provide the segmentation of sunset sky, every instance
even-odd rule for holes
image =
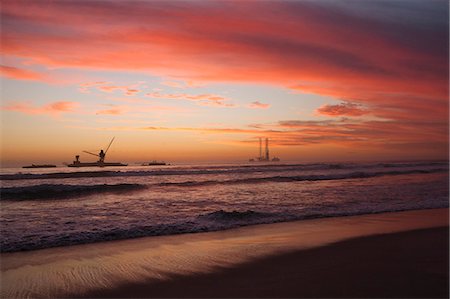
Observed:
[[[96,151],[107,146],[112,137],[117,137],[107,156],[107,161],[143,162],[155,159],[171,162],[243,162],[258,155],[258,136],[271,139],[271,152],[285,161],[305,162],[427,159],[447,159],[449,115],[448,64],[448,1],[356,1],[47,1],[5,1],[1,0],[1,123],[1,162],[4,167],[32,163],[54,163],[71,162],[76,154],[81,154],[81,161],[92,161],[96,158],[82,153],[83,150]]]

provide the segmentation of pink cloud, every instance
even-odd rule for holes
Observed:
[[[145,82],[139,82],[139,83],[126,86],[121,86],[113,85],[112,86],[110,82],[100,81],[98,82],[93,82],[83,83],[79,85],[79,90],[84,93],[89,93],[91,88],[95,88],[100,91],[108,93],[111,93],[118,90],[123,92],[125,96],[126,95],[129,96],[133,96],[142,91],[136,88],[140,86],[140,85],[144,83]]]
[[[442,51],[431,41],[429,49],[422,48],[419,41],[407,45],[412,34],[417,39],[426,40],[428,35],[413,28],[402,28],[386,22],[381,15],[366,21],[350,10],[306,2],[291,3],[235,3],[240,8],[232,14],[228,13],[229,6],[217,1],[214,5],[161,3],[150,5],[144,3],[134,7],[125,3],[113,5],[86,2],[78,5],[53,3],[45,7],[30,4],[26,11],[13,3],[6,3],[4,9],[8,17],[18,21],[25,19],[45,29],[53,24],[60,24],[61,30],[65,28],[78,31],[76,35],[56,35],[43,31],[28,37],[25,29],[12,34],[5,29],[5,50],[13,54],[24,55],[42,63],[56,66],[98,68],[150,70],[162,73],[170,73],[190,79],[255,81],[272,82],[283,84],[307,79],[313,82],[355,83],[380,88],[376,81],[391,78],[391,87],[397,90],[407,87],[407,81],[422,82],[417,89],[423,89],[432,82],[423,83],[424,78],[431,78],[441,84],[445,81],[442,77],[446,67],[442,67]],[[79,8],[85,12],[82,20],[78,12]],[[392,33],[386,34],[386,28],[390,24]],[[114,22],[116,30],[107,30]],[[408,79],[404,76],[395,76],[399,73],[409,75]],[[404,30],[403,36],[395,33]],[[122,15],[122,11],[127,11],[127,16]],[[246,32],[240,33],[243,27]]]
[[[59,101],[40,106],[35,106],[27,102],[20,102],[12,103],[2,107],[2,110],[10,111],[14,111],[26,114],[35,115],[51,115],[55,116],[64,113],[68,113],[73,112],[80,104],[76,102],[64,101]]]
[[[51,3],[43,7],[31,2],[25,11],[20,5],[13,2],[4,3],[5,18],[13,19],[15,23],[28,22],[42,29],[38,32],[4,27],[4,51],[9,54],[28,58],[34,62],[54,67],[70,67],[96,69],[116,69],[144,71],[190,80],[211,81],[256,81],[288,86],[294,86],[304,81],[317,85],[313,92],[320,93],[324,86],[330,86],[331,91],[346,85],[351,90],[365,90],[371,93],[381,90],[388,92],[412,92],[416,94],[444,97],[448,95],[447,78],[448,59],[446,42],[448,35],[438,28],[429,27],[432,33],[419,31],[413,26],[400,27],[394,22],[387,22],[384,15],[373,14],[366,20],[352,10],[347,10],[328,2],[322,3],[302,2],[240,2],[234,4],[239,8],[230,15],[227,2],[215,2],[212,6],[201,3],[169,3],[147,4],[143,2],[136,6],[126,3],[111,5],[105,3]],[[48,28],[58,24],[59,28],[76,34],[56,35]],[[82,19],[79,13],[80,9],[84,12]],[[338,94],[346,99],[348,94]],[[108,30],[113,23],[115,30]]]
[[[250,108],[257,109],[266,109],[270,107],[270,104],[265,104],[258,101],[255,101],[251,103],[247,106]]]
[[[24,69],[8,66],[0,65],[0,72],[2,76],[14,79],[21,80],[30,80],[35,81],[42,80],[46,77],[43,74],[36,72]]]
[[[236,107],[236,105],[228,102],[230,100],[224,97],[212,94],[204,94],[194,95],[183,93],[179,93],[165,94],[157,91],[155,92],[147,93],[146,96],[153,98],[171,99],[182,100],[195,101],[199,105],[207,106],[224,107]]]

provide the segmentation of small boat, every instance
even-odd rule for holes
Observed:
[[[57,167],[56,165],[48,164],[41,164],[35,165],[37,164],[34,164],[30,165],[21,167],[24,168],[53,168]]]
[[[82,162],[79,160],[80,156],[78,155],[75,156],[75,159],[72,164],[67,164],[68,167],[101,167],[122,166],[126,166],[129,164],[125,164],[118,162],[106,162],[104,161],[106,156],[106,154],[115,138],[116,137],[114,137],[109,144],[106,150],[106,151],[101,150],[99,154],[92,153],[87,151],[82,151],[85,152],[85,153],[99,157],[99,160],[95,162]]]
[[[129,164],[125,164],[118,162],[104,162],[100,161],[92,162],[80,162],[79,160],[79,156],[76,156],[77,160],[76,160],[72,162],[74,163],[66,165],[69,167],[102,167],[121,166],[126,166]]]
[[[163,161],[158,161],[154,160],[148,163],[143,163],[142,166],[155,166],[170,165],[168,164],[167,163]]]

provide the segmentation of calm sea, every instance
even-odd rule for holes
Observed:
[[[75,169],[66,167],[45,169],[2,168],[0,176],[1,184],[1,252],[8,252],[139,237],[222,230],[247,225],[297,220],[418,209],[449,207],[449,167],[447,162],[366,163],[362,164],[349,163],[331,164],[324,163],[308,164],[250,164],[159,166],[146,166],[107,168],[87,168]]]

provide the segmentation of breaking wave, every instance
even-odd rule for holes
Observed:
[[[351,210],[338,212],[334,209],[326,210],[319,212],[314,209],[306,210],[300,214],[256,212],[252,210],[242,211],[227,211],[221,210],[199,215],[194,218],[179,222],[137,226],[125,228],[110,228],[100,229],[94,228],[89,231],[76,231],[44,236],[32,235],[25,236],[19,240],[6,237],[0,239],[0,252],[12,252],[34,250],[54,247],[75,245],[108,241],[128,239],[144,237],[217,231],[258,224],[265,224],[290,221],[331,217],[348,216],[364,214],[403,211],[417,208],[418,207],[400,208],[394,208],[367,208],[359,210]],[[445,204],[431,204],[419,207],[422,209],[441,208],[449,206]]]
[[[223,222],[244,221],[250,221],[255,220],[266,219],[274,216],[274,213],[266,213],[256,212],[251,210],[243,211],[244,212],[234,211],[229,212],[222,210],[217,211],[206,214],[197,216],[197,219],[202,220]]]
[[[247,225],[276,222],[286,218],[282,214],[257,212],[250,210],[241,212],[237,211],[228,212],[223,210],[219,210],[211,213],[201,214],[194,218],[179,222],[137,226],[126,228],[114,228],[99,230],[95,228],[89,231],[77,232],[67,232],[63,234],[43,236],[31,235],[19,240],[14,241],[7,238],[0,240],[1,244],[0,252],[10,252],[41,249],[44,248],[82,244],[106,241],[126,239],[150,236],[170,235],[186,233],[191,233],[215,231],[238,227]]]
[[[217,180],[197,181],[173,182],[166,182],[157,184],[160,186],[177,186],[184,187],[182,186],[190,187],[203,186],[219,184],[252,184],[270,182],[284,182],[307,181],[334,180],[350,179],[365,178],[369,178],[390,175],[420,174],[436,173],[441,172],[447,172],[448,168],[437,168],[435,169],[431,169],[425,170],[421,169],[411,170],[386,171],[372,172],[355,172],[334,174],[322,175],[311,175],[289,176],[258,177],[238,179],[218,181]]]
[[[254,184],[272,182],[292,182],[353,179],[378,177],[392,175],[419,174],[425,174],[443,172],[448,172],[448,168],[437,168],[435,169],[394,170],[373,172],[355,172],[319,175],[298,175],[282,176],[254,177],[238,179],[222,180],[205,180],[197,181],[193,180],[177,182],[165,182],[147,185],[139,184],[108,184],[86,185],[45,184],[31,186],[0,188],[1,200],[32,200],[55,199],[63,199],[103,193],[122,193],[143,190],[152,186],[163,187],[200,187],[216,185]],[[214,217],[229,217],[233,216],[237,217],[240,215],[229,215],[215,214]]]
[[[98,185],[67,185],[44,184],[42,185],[20,187],[0,188],[0,198],[3,200],[17,200],[48,199],[61,199],[77,197],[99,193],[117,193],[141,190],[145,188],[145,185],[135,184],[120,184],[110,185],[106,184]]]

